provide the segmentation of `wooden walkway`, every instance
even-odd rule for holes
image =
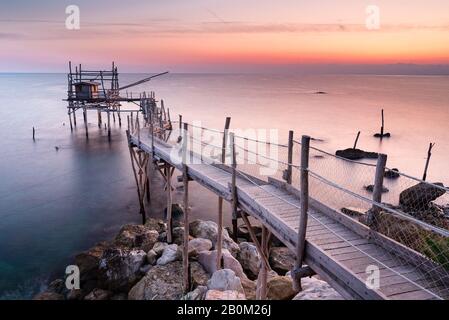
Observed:
[[[305,263],[344,297],[348,299],[447,299],[449,295],[443,283],[435,282],[428,272],[438,272],[438,267],[424,257],[396,242],[373,231],[366,226],[310,198],[309,202],[308,219],[306,236]],[[298,190],[282,181],[269,178],[267,183],[263,183],[258,180],[252,182],[240,175],[236,180],[238,205],[241,210],[256,218],[292,251],[296,252],[298,235],[300,199]],[[187,173],[190,178],[227,201],[233,200],[230,186],[232,177],[231,171],[223,165],[201,164],[187,164]],[[179,170],[183,169],[181,159],[174,157],[173,146],[158,139],[154,140],[154,150],[152,150],[151,138],[130,135],[130,143],[146,153],[153,154],[156,159],[169,163]],[[366,281],[368,276],[367,269],[371,265],[380,268],[379,288],[368,288]]]

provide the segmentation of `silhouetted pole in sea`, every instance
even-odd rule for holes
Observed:
[[[430,160],[432,153],[431,154],[432,149],[435,144],[436,143],[430,143],[429,146],[428,152],[427,154],[427,158],[424,171],[422,180],[425,181],[427,176],[427,172]]]

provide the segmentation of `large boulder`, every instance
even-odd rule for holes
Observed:
[[[320,280],[314,277],[307,277],[301,279],[302,291],[297,294],[292,300],[341,300],[344,298],[340,294],[333,289],[327,282]]]
[[[240,292],[232,290],[218,291],[220,290],[208,290],[206,293],[205,300],[246,300],[244,294]]]
[[[189,232],[193,237],[198,238],[202,238],[209,239],[212,243],[215,249],[218,237],[218,227],[216,223],[212,221],[194,220],[196,221],[191,222],[189,226]],[[230,237],[226,229],[223,229],[222,231],[223,241],[223,245],[222,243],[223,248],[228,249],[233,256],[237,256],[238,252],[239,252],[239,248],[238,244],[233,241]]]
[[[287,276],[280,276],[275,274],[275,272],[270,272],[272,273],[268,273],[267,286],[267,298],[270,300],[289,300],[294,297],[296,293],[293,289],[293,282],[291,277]]]
[[[406,189],[400,193],[399,201],[402,206],[415,209],[423,209],[427,208],[430,202],[436,199],[445,194],[445,190],[439,188],[433,185],[444,187],[443,183],[436,183],[432,184],[421,182],[413,186]]]
[[[221,269],[214,272],[211,278],[207,283],[208,290],[218,290],[223,291],[230,290],[239,292],[244,294],[244,290],[242,286],[240,278],[230,269]]]
[[[216,264],[217,256],[217,250],[211,251],[203,251],[198,254],[197,260],[209,274],[213,274],[217,269],[217,262]],[[247,277],[243,270],[241,265],[238,260],[233,257],[228,250],[224,249],[222,252],[222,258],[223,268],[232,269],[238,277],[245,278]]]
[[[128,294],[128,298],[131,300],[180,300],[183,296],[183,270],[181,261],[176,261],[163,265],[157,265],[150,269],[146,275],[137,283],[131,289]]]
[[[144,226],[150,230],[154,230],[158,232],[159,233],[165,232],[167,228],[166,225],[163,220],[159,219],[149,218],[147,218]]]
[[[163,252],[166,246],[167,248],[168,244],[164,242],[156,242],[153,247],[152,249],[157,255],[158,256],[162,255]]]
[[[284,275],[293,268],[295,261],[296,257],[288,248],[284,247],[274,247],[270,249],[269,262],[271,267],[275,271],[280,275]]]
[[[139,270],[144,263],[146,258],[146,253],[142,250],[122,248],[111,248],[105,250],[100,261],[100,269],[102,272],[102,287],[114,291],[126,291],[139,279],[140,275]]]
[[[159,236],[159,234],[156,230],[152,230],[142,225],[126,224],[128,225],[123,226],[119,233],[114,240],[114,245],[127,248],[140,248],[146,252],[150,250],[157,241]]]
[[[165,247],[161,257],[157,260],[157,265],[165,265],[172,262],[176,261],[179,257],[178,252],[178,246],[175,244],[171,244]]]
[[[260,269],[261,259],[256,247],[253,243],[247,242],[242,242],[239,244],[240,250],[238,256],[238,260],[241,264],[247,275],[252,279],[256,279]]]
[[[189,256],[197,256],[198,254],[199,253],[203,251],[207,251],[211,250],[212,246],[212,242],[208,239],[200,238],[195,238],[191,240],[190,240],[188,244],[188,250]]]
[[[83,290],[85,295],[97,286],[97,282],[101,274],[99,267],[100,260],[105,250],[110,247],[110,244],[106,242],[101,242],[96,245],[88,250],[76,255],[75,258],[75,263],[78,267],[80,272],[80,285]],[[79,293],[77,291],[76,297]]]

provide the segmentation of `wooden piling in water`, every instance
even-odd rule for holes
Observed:
[[[34,142],[35,140],[35,128],[33,125],[32,130],[32,138]]]
[[[88,139],[88,129],[87,114],[87,110],[84,106],[83,111],[83,116],[85,128],[86,139]]]
[[[434,143],[430,143],[429,146],[427,154],[427,157],[424,171],[422,180],[425,181],[426,181],[428,168],[429,167],[430,159],[431,159],[433,146],[436,144]]]
[[[361,131],[358,131],[354,144],[353,149],[356,149],[357,145],[360,135]]]
[[[232,232],[233,240],[237,242],[238,234],[238,208],[237,189],[236,182],[237,164],[236,157],[235,142],[235,138],[234,133],[230,132],[230,140],[232,163],[231,162],[232,170],[232,176],[231,180],[232,194]]]

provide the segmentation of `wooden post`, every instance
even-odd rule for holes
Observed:
[[[72,117],[71,116],[70,110],[69,108],[68,114],[69,120],[71,131],[73,131]]]
[[[237,242],[238,234],[238,206],[237,189],[236,182],[237,164],[236,160],[235,141],[234,133],[231,132],[229,135],[230,135],[230,141],[232,161],[232,181],[231,179],[232,187],[232,227],[233,233],[232,231],[233,240]]]
[[[189,230],[188,199],[188,182],[189,182],[187,165],[186,162],[186,152],[187,144],[184,138],[183,140],[182,158],[183,160],[183,174],[184,196],[183,202],[184,210],[184,235],[183,258],[183,272],[184,292],[186,293],[190,291],[190,285],[189,264],[188,250],[189,236]],[[184,137],[186,137],[186,133],[183,133]]]
[[[428,168],[430,161],[430,160],[432,153],[431,154],[432,149],[435,144],[436,143],[430,143],[429,146],[425,167],[422,180],[425,181],[426,181]]]
[[[294,132],[290,130],[289,132],[288,143],[288,158],[287,163],[288,161],[287,173],[287,177],[286,181],[288,184],[292,184],[292,172],[293,152],[293,146],[294,146],[293,142]]]
[[[181,132],[182,126],[182,115],[179,115],[179,129]]]
[[[86,140],[87,138],[88,140],[88,131],[87,116],[87,110],[85,106],[83,109],[83,116],[85,127]]]
[[[127,129],[129,132],[130,128],[130,118],[128,114],[127,116]]]
[[[361,132],[359,130],[358,133],[356,137],[356,140],[355,140],[353,149],[356,149],[359,138]]]
[[[372,208],[369,213],[367,219],[367,223],[369,227],[376,228],[377,216],[382,209],[375,204],[377,203],[381,203],[382,199],[382,195],[384,175],[387,159],[387,155],[383,154],[379,154],[378,157],[376,168],[374,185],[373,194],[373,199],[374,203]]]
[[[76,128],[77,124],[76,119],[76,115],[75,108],[73,108],[72,112],[73,110],[73,115],[74,125]]]
[[[101,128],[102,122],[101,114],[101,110],[99,108],[97,112],[98,114],[98,128],[102,129]]]
[[[107,113],[107,123],[108,137],[109,141],[111,138],[111,131],[110,116],[110,111],[108,108]]]
[[[223,198],[219,196],[218,201],[218,236],[216,250],[217,248],[217,259],[216,263],[217,265],[217,269],[221,269],[222,253],[223,230]],[[224,165],[226,158],[226,152],[227,136],[230,124],[231,119],[230,117],[226,117],[225,125],[223,134],[222,149],[221,161]]]
[[[132,111],[131,114],[131,118],[130,116],[131,124],[131,132],[133,135],[134,131],[134,116]]]
[[[165,163],[166,174],[167,182],[167,243],[171,244],[173,240],[172,239],[172,203],[171,182],[171,168],[169,164]]]
[[[121,120],[121,109],[119,105],[117,108],[117,113],[119,122],[119,126],[120,128],[122,123]]]
[[[294,269],[292,273],[293,283],[294,290],[298,291],[302,291],[301,284],[301,279],[298,273],[304,261],[305,243],[307,225],[308,213],[308,200],[309,196],[308,183],[309,148],[310,142],[310,136],[302,136],[301,145],[301,160],[300,183],[300,209],[299,224],[296,255],[296,259]]]
[[[380,135],[381,133],[381,138],[383,138],[384,134],[384,109],[382,109],[381,112],[382,123],[381,126],[381,130]]]
[[[267,298],[267,277],[268,271],[266,266],[264,262],[261,265],[260,276],[259,300],[266,300]],[[268,256],[268,252],[267,248],[268,242],[268,231],[264,224],[263,226],[262,224],[262,233],[261,242],[262,250],[266,256],[267,258]]]

